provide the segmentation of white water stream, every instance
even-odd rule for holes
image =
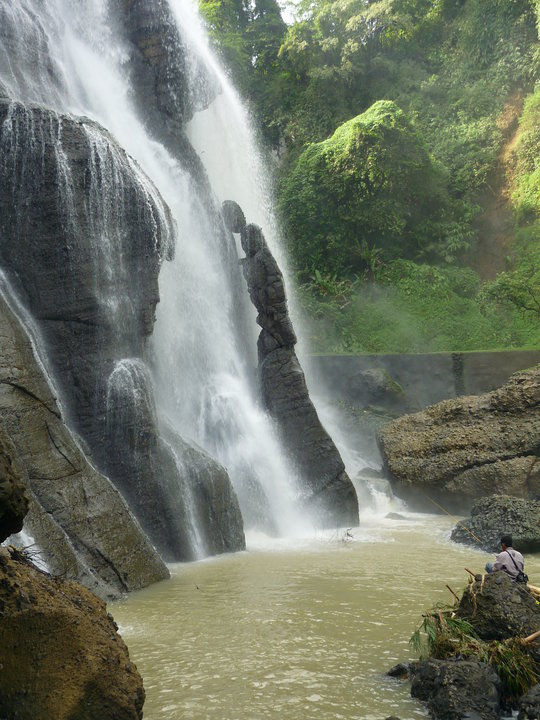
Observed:
[[[45,0],[40,3],[18,0],[12,3],[0,2],[1,21],[11,28],[15,39],[10,50],[9,69],[2,78],[11,96],[25,102],[40,102],[61,112],[91,117],[108,129],[151,179],[170,208],[177,228],[176,256],[172,262],[164,263],[160,276],[160,296],[150,355],[158,414],[180,434],[201,446],[227,468],[238,496],[246,527],[267,526],[284,535],[312,533],[310,519],[296,507],[296,481],[265,411],[259,406],[255,384],[256,338],[259,330],[238,266],[236,247],[220,248],[214,222],[194,188],[193,181],[175,159],[148,134],[134,107],[126,66],[129,50],[116,35],[108,13],[108,0],[91,0],[81,5],[62,0]],[[266,169],[257,148],[246,110],[210,51],[199,19],[189,0],[169,0],[182,34],[199,60],[220,83],[222,91],[206,111],[197,113],[189,125],[188,134],[204,165],[219,202],[226,199],[237,200],[249,221],[262,225],[269,246],[282,268],[286,270],[273,218]],[[117,264],[113,238],[104,238],[100,262],[107,266],[106,258]],[[110,203],[102,201],[104,209],[111,209]]]

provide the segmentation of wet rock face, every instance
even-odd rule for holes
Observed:
[[[484,576],[468,585],[463,594],[457,612],[458,616],[469,621],[480,638],[487,641],[501,640],[515,636],[525,637],[537,631],[540,626],[540,609],[531,593],[524,584],[513,582],[506,573],[499,571]]]
[[[37,323],[43,339],[47,361],[54,374],[70,421],[86,443],[95,465],[112,476],[115,485],[128,495],[134,485],[148,483],[145,493],[152,501],[136,508],[141,523],[163,523],[166,540],[159,547],[184,560],[174,534],[174,522],[167,524],[166,519],[173,511],[164,506],[157,467],[175,465],[161,445],[151,457],[143,457],[137,476],[132,473],[130,439],[126,431],[123,444],[112,445],[109,441],[110,382],[118,366],[127,358],[141,358],[153,327],[155,308],[159,300],[158,275],[162,261],[172,256],[174,236],[170,212],[146,176],[105,130],[91,121],[74,119],[40,107],[0,101],[0,155],[5,179],[0,188],[0,262],[14,288]],[[114,398],[128,410],[120,418],[127,428],[136,427],[140,416],[136,403],[131,403],[133,387],[127,386]],[[152,393],[147,387],[135,388],[135,394]],[[157,437],[155,422],[146,435]]]
[[[170,255],[172,244],[172,228],[168,210],[151,184],[106,132],[93,123],[73,120],[42,108],[4,102],[0,104],[0,155],[5,177],[0,190],[0,261],[16,290],[38,322],[63,395],[78,431],[88,440],[98,458],[103,439],[103,419],[106,408],[106,382],[117,358],[139,356],[153,325],[155,308],[159,299],[158,274],[162,259]]]
[[[116,720],[141,720],[145,696],[142,680],[135,666],[130,660],[127,648],[117,632],[117,628],[104,603],[80,585],[41,573],[20,556],[3,549],[0,558],[0,607],[2,611],[0,653],[0,716],[25,720],[84,720],[112,718]]]
[[[210,75],[192,47],[188,48],[189,39],[183,36],[177,26],[171,7],[166,0],[124,0],[120,12],[120,20],[127,36],[136,50],[131,57],[135,79],[134,85],[141,101],[153,98],[154,102],[146,106],[145,111],[148,117],[155,119],[154,110],[166,118],[172,128],[181,128],[197,112],[207,107],[219,91],[217,81]]]
[[[469,717],[478,720],[498,720],[500,716],[499,694],[501,685],[498,676],[489,665],[474,661],[462,661],[456,662],[431,659],[411,665],[412,682],[411,695],[426,702],[431,716],[439,720],[452,720]]]
[[[459,522],[452,532],[451,539],[456,542],[482,548],[489,552],[499,552],[501,534],[511,535],[513,539],[513,546],[522,553],[540,552],[540,501],[526,500],[505,495],[499,495],[481,499],[475,503],[471,510],[471,517]],[[469,531],[473,532],[476,538],[472,536]]]
[[[20,473],[14,465],[14,450],[11,442],[0,425],[0,543],[10,535],[19,532],[23,526],[23,521],[28,509],[28,499],[25,486]]]
[[[29,513],[25,519],[25,527],[41,549],[50,571],[79,581],[102,597],[116,596],[130,590],[138,589],[168,576],[168,571],[116,489],[90,465],[63,421],[59,408],[44,375],[43,368],[35,357],[30,339],[4,297],[0,292],[0,436],[0,462],[3,469],[17,468],[19,476],[26,486],[30,499]],[[17,498],[17,523],[9,523],[9,532],[19,531],[27,505],[21,488],[7,498]]]
[[[245,224],[244,215],[236,204],[229,200],[223,208],[225,220],[231,232],[240,232],[241,243],[246,256],[241,262],[251,300],[258,312],[257,321],[262,329],[258,339],[258,365],[262,396],[265,406],[275,421],[291,464],[291,468],[301,479],[302,504],[312,511],[322,525],[331,526],[356,525],[358,521],[358,503],[355,490],[345,471],[344,465],[337,449],[322,425],[310,399],[303,372],[294,350],[296,337],[288,312],[283,276],[267,245],[261,229],[253,224]]]
[[[378,439],[386,469],[395,493],[407,501],[413,508],[434,511],[433,499],[451,512],[468,513],[474,501],[493,494],[508,495],[534,500],[540,496],[540,365],[530,370],[514,374],[507,383],[498,390],[479,396],[470,396],[441,402],[419,413],[404,416],[379,428]]]

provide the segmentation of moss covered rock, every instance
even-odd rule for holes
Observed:
[[[403,111],[391,101],[378,101],[365,112],[340,126],[330,138],[322,142],[308,145],[281,187],[280,202],[294,256],[305,269],[325,267],[337,272],[364,267],[374,247],[413,257],[419,256],[432,239],[438,214],[444,198],[444,178],[433,162],[417,132]]]

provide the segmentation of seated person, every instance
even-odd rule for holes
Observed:
[[[512,546],[513,541],[511,535],[505,535],[501,537],[501,544],[502,552],[497,555],[494,563],[487,562],[485,568],[488,573],[501,570],[508,574],[512,580],[515,580],[519,572],[524,570],[524,560],[522,554],[515,550]]]

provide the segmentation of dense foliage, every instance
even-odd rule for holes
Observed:
[[[402,351],[540,346],[540,89],[540,45],[538,41],[539,0],[299,0],[295,22],[284,25],[275,0],[199,0],[210,30],[239,87],[251,101],[267,143],[280,154],[276,191],[281,218],[317,349],[339,351]]]
[[[391,101],[378,101],[362,114],[340,126],[328,140],[308,145],[284,181],[281,196],[281,210],[287,221],[293,254],[299,266],[310,272],[320,268],[341,274],[364,269],[374,248],[385,250],[387,257],[420,257],[432,241],[433,229],[445,199],[441,172],[435,167],[418,134],[401,110]]]

